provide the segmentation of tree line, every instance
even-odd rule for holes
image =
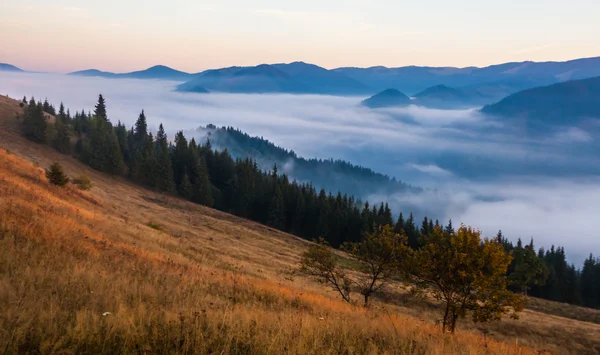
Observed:
[[[372,205],[347,194],[327,192],[308,183],[293,182],[274,165],[270,171],[260,170],[256,161],[249,158],[233,158],[227,149],[220,151],[213,149],[210,139],[199,143],[193,138],[188,140],[180,130],[170,142],[161,123],[155,136],[149,131],[144,110],[140,113],[133,127],[128,128],[119,121],[114,125],[108,117],[106,103],[100,94],[94,112],[76,112],[72,115],[61,102],[58,112],[50,103],[23,98],[22,126],[24,135],[33,141],[51,145],[59,152],[73,155],[92,168],[114,175],[126,177],[145,187],[166,193],[175,194],[191,201],[264,224],[309,240],[321,238],[337,249],[345,243],[361,242],[365,235],[387,225],[396,233],[405,235],[407,246],[414,250],[420,250],[438,229],[449,235],[456,233],[450,221],[443,226],[439,221],[426,217],[419,223],[411,212],[407,215],[400,213],[396,220],[387,204]],[[519,239],[516,246],[499,232],[495,239],[513,258],[506,270],[510,289],[537,297],[596,308],[600,308],[600,260],[590,255],[580,270],[567,263],[564,248],[556,247],[535,249],[532,241],[525,246]],[[48,115],[53,115],[55,121],[48,120]]]

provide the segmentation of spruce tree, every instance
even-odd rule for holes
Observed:
[[[68,125],[62,121],[59,117],[56,118],[55,125],[56,135],[53,144],[54,148],[61,153],[66,154],[71,153],[72,149],[70,138],[70,133]]]
[[[210,207],[213,205],[212,188],[209,177],[205,159],[202,156],[198,161],[197,165],[198,177],[197,175],[196,180],[193,184],[193,193],[192,200],[197,203]]]
[[[187,172],[184,172],[181,184],[179,186],[179,194],[186,199],[189,200],[192,198],[194,191],[193,192],[193,187],[187,174]]]
[[[160,124],[155,143],[156,157],[156,166],[155,170],[156,178],[156,187],[162,191],[169,192],[174,190],[172,163],[171,160],[167,137],[162,124]]]
[[[105,168],[104,171],[109,173],[112,175],[123,175],[125,167],[117,136],[111,126],[110,132],[107,132],[107,146],[108,150],[103,164]]]
[[[94,116],[98,117],[104,120],[108,120],[106,106],[105,100],[102,95],[103,94],[99,94],[98,101],[96,105],[95,104]]]
[[[47,121],[44,114],[43,107],[41,103],[36,103],[34,98],[32,97],[29,103],[27,108],[25,110],[23,122],[23,133],[25,137],[35,142],[40,143],[46,143]]]
[[[69,181],[69,178],[65,174],[62,167],[59,163],[55,162],[49,168],[45,170],[45,175],[49,182],[55,185],[62,186],[66,185]]]
[[[274,193],[271,202],[269,206],[268,219],[267,224],[272,227],[281,230],[285,227],[285,210],[283,196],[279,185],[276,185]]]

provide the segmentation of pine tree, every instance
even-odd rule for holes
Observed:
[[[600,296],[600,285],[596,283],[600,276],[598,273],[600,270],[600,266],[594,258],[592,254],[590,254],[589,258],[585,260],[581,274],[581,293],[583,305],[587,307],[596,308],[600,306],[600,300],[598,296]]]
[[[168,140],[162,124],[160,124],[155,143],[156,155],[156,167],[155,171],[156,177],[156,186],[159,190],[169,192],[173,191],[174,189],[172,164],[168,144]]]
[[[45,170],[45,174],[50,183],[60,186],[64,186],[69,182],[69,178],[65,174],[62,167],[59,163],[55,162],[50,167],[50,168]]]
[[[63,103],[61,101],[59,108],[59,110],[56,120],[61,122],[59,123],[66,125],[69,123],[68,120]]]
[[[109,173],[113,175],[120,175],[124,173],[125,166],[123,160],[123,158],[118,141],[118,139],[111,125],[110,131],[107,134],[107,146],[108,150],[106,156],[104,160],[105,161],[104,165],[105,169],[104,171]]]
[[[60,116],[56,118],[55,125],[56,135],[53,144],[54,148],[61,153],[66,154],[71,153],[72,149],[70,138],[70,132],[67,124],[63,120],[59,118]]]
[[[183,197],[189,200],[192,198],[194,192],[191,183],[187,174],[187,172],[184,172],[183,176],[182,181],[179,187],[179,194]]]
[[[45,143],[46,141],[47,122],[44,114],[43,107],[41,103],[36,103],[34,98],[32,97],[29,103],[27,108],[25,110],[23,124],[23,134],[29,139],[38,143]]]
[[[202,156],[198,161],[197,165],[198,177],[197,175],[196,180],[193,184],[193,193],[192,200],[197,203],[210,207],[213,205],[212,188],[209,177],[205,159]]]
[[[404,214],[400,213],[394,229],[394,232],[398,234],[403,234],[404,232],[404,220],[403,215]]]
[[[444,228],[444,233],[449,234],[454,234],[455,232],[452,224],[452,220],[451,219],[448,221],[448,225]]]
[[[106,108],[106,103],[101,93],[98,98],[98,102],[95,106],[94,116],[98,117],[104,120],[108,120]]]
[[[267,224],[274,228],[282,230],[285,224],[285,211],[284,202],[281,190],[278,184],[274,192],[269,208],[268,219]]]

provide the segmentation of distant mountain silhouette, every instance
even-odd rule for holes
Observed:
[[[495,104],[485,106],[481,111],[486,114],[505,117],[516,122],[523,122],[529,125],[536,124],[557,125],[575,125],[589,118],[600,119],[600,76],[595,78],[569,81],[542,87],[525,90],[507,97]]]
[[[410,105],[412,102],[410,98],[401,92],[395,89],[387,89],[363,101],[362,105],[372,108],[397,107],[402,107]]]
[[[323,68],[319,66],[302,62],[295,62],[287,64],[275,64],[272,66],[287,73],[293,77],[298,81],[310,86],[310,93],[326,94],[357,95],[371,94],[376,91],[360,82],[350,78],[343,74]]]
[[[4,63],[0,63],[0,71],[5,71],[20,72],[24,72],[24,70],[10,64]]]
[[[148,79],[154,79],[177,80],[188,80],[191,76],[191,74],[173,69],[169,67],[162,65],[157,65],[152,67],[145,70],[122,74],[124,76],[129,78]]]
[[[206,71],[194,76],[192,80],[178,86],[178,91],[195,91],[194,87],[200,86],[212,91],[246,93],[283,93],[328,94],[348,95],[370,93],[374,91],[362,84],[339,73],[334,72],[318,66],[301,62],[295,62],[288,64],[277,64],[271,65],[263,64],[253,67],[231,67]]]
[[[421,106],[444,109],[461,108],[465,108],[481,106],[487,103],[493,102],[493,99],[480,93],[477,89],[471,88],[467,88],[459,89],[451,88],[445,85],[436,85],[425,90],[415,95],[414,103]]]
[[[480,68],[474,67],[459,68],[447,67],[421,67],[413,66],[394,68],[381,67],[361,68],[339,68],[334,70],[373,88],[380,90],[388,88],[395,88],[403,92],[412,93],[420,92],[433,85],[444,85],[457,88],[492,84],[510,89],[506,95],[530,88],[576,79],[581,79],[600,76],[600,57],[579,59],[563,62],[523,62],[507,63]]]
[[[89,69],[85,70],[68,73],[68,75],[79,76],[94,77],[98,77],[113,78],[118,77],[118,74],[113,73],[109,72],[105,72],[95,69]]]
[[[196,92],[196,88],[200,87],[217,92],[240,93],[303,93],[310,92],[309,86],[300,82],[285,72],[276,68],[271,65],[263,64],[255,67],[227,68],[216,70],[211,70],[196,75],[193,79],[178,86],[176,90],[186,92]]]
[[[188,73],[182,72],[163,65],[157,65],[144,70],[125,73],[119,73],[105,72],[95,69],[91,69],[73,72],[68,74],[69,75],[94,77],[117,78],[153,79],[164,80],[176,80],[183,81],[189,79],[193,75]]]

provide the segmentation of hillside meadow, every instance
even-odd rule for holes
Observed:
[[[535,300],[534,307],[523,312],[520,320],[504,320],[500,323],[478,324],[461,321],[454,336],[442,334],[434,321],[441,316],[436,302],[414,299],[399,285],[393,285],[367,309],[345,303],[325,287],[293,274],[308,242],[270,228],[170,196],[143,189],[124,180],[99,173],[47,147],[29,142],[19,135],[16,114],[20,109],[16,101],[0,96],[0,310],[0,349],[5,353],[116,353],[357,354],[565,354],[600,353],[600,326],[597,320],[600,312]],[[59,162],[71,178],[85,172],[95,184],[91,191],[80,191],[73,186],[59,187],[49,184],[42,170],[55,161]]]

